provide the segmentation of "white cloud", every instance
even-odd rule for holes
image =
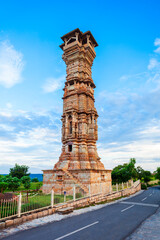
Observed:
[[[65,76],[64,75],[58,78],[52,78],[54,77],[50,78],[47,78],[43,87],[44,92],[48,93],[52,92],[56,92],[55,91],[62,88],[62,85],[65,80]]]
[[[157,60],[158,59],[152,58],[151,58],[149,62],[148,69],[151,70],[159,66],[160,64]]]
[[[16,84],[20,82],[22,79],[22,73],[24,66],[23,57],[22,53],[16,50],[13,45],[11,45],[9,41],[4,41],[0,42],[0,84],[5,87],[7,88],[11,88],[12,87]]]
[[[156,38],[154,44],[155,46],[159,46],[160,44],[160,38]]]
[[[123,142],[122,143],[118,142],[114,142],[106,145],[101,143],[100,142],[98,150],[100,157],[101,157],[104,164],[107,169],[111,169],[120,164],[123,164],[128,162],[130,158],[136,158],[137,165],[141,165],[144,169],[152,171],[155,171],[156,168],[160,166],[160,145],[159,141],[160,133],[159,121],[158,123],[155,127],[155,124],[147,127],[143,130],[141,132],[137,132],[137,137],[138,138],[133,141]]]
[[[158,46],[158,48],[153,52],[160,53],[160,38],[156,38],[154,44],[156,46]]]

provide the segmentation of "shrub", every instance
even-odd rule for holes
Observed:
[[[29,189],[31,184],[31,180],[29,176],[23,176],[21,179],[22,184],[23,183],[25,189]]]
[[[147,188],[146,184],[142,183],[141,185],[141,189],[146,190]]]
[[[33,182],[39,182],[38,178],[36,177],[31,180]]]
[[[0,192],[2,193],[7,189],[8,185],[8,183],[4,182],[0,182]]]

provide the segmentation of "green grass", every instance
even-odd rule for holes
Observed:
[[[24,192],[22,196],[22,202],[21,213],[26,212],[40,208],[46,207],[51,205],[51,194],[46,195],[41,193],[35,194],[37,193],[33,193],[30,195],[28,195],[28,200],[27,197]],[[8,205],[7,203],[3,203],[1,204],[0,205],[0,218],[1,218],[13,215],[13,211],[15,215],[16,212],[17,214],[17,203],[11,203]],[[64,195],[54,195],[54,202],[55,204],[64,202]],[[74,198],[70,195],[68,196],[66,196],[66,201],[72,200]]]

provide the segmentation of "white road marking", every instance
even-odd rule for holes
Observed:
[[[147,198],[146,196],[145,198],[140,201],[143,201],[147,199]]]
[[[160,206],[157,204],[152,204],[142,203],[132,202],[128,202],[124,201],[126,202],[121,202],[119,203],[126,204],[132,204],[141,206],[152,207],[156,207],[156,208]]]
[[[123,212],[133,207],[135,205],[132,205],[128,207],[120,211]]]
[[[152,196],[152,194],[148,195],[151,196]]]
[[[81,228],[67,234],[55,239],[55,240],[59,240],[71,235],[83,230],[84,229],[88,228],[100,222],[97,221],[93,223],[85,226]]]

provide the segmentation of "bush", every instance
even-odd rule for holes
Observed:
[[[11,177],[9,176],[5,178],[4,181],[8,183],[8,189],[12,191],[14,191],[18,189],[20,185],[20,180],[16,177]]]
[[[29,176],[23,176],[21,179],[22,184],[23,183],[25,189],[29,189],[31,184],[31,180]]]
[[[33,182],[39,182],[38,178],[36,177],[31,180]]]
[[[147,188],[146,184],[142,183],[141,185],[141,189],[146,190]]]
[[[0,192],[2,193],[7,189],[8,185],[8,183],[4,182],[0,182]]]

